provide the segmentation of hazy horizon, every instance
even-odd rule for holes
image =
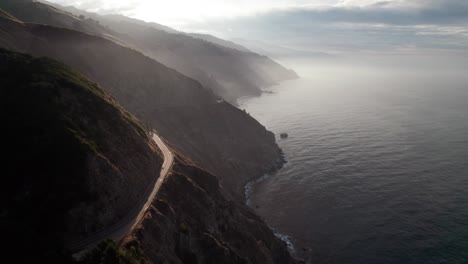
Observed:
[[[287,56],[315,56],[329,55],[338,56],[351,53],[416,54],[424,53],[447,54],[467,54],[468,42],[468,2],[453,0],[414,0],[410,1],[392,0],[388,1],[368,0],[328,0],[306,1],[301,0],[249,1],[220,1],[204,0],[195,2],[179,0],[173,1],[154,1],[138,0],[128,1],[50,0],[61,5],[71,5],[89,11],[104,14],[118,13],[135,18],[158,23],[186,32],[205,33],[237,42],[250,48],[274,57]]]

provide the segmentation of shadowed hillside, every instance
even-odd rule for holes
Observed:
[[[246,205],[226,200],[215,176],[191,164],[180,155],[176,162],[173,175],[168,179],[162,188],[159,197],[154,202],[140,226],[129,236],[124,241],[123,246],[128,249],[133,246],[142,249],[147,257],[155,263],[169,263],[180,264],[184,263],[267,264],[289,264],[298,263],[290,255],[284,242],[277,238],[261,218],[256,215]]]
[[[2,118],[6,125],[1,135],[12,142],[3,149],[9,154],[1,192],[1,213],[2,233],[8,242],[7,248],[19,263],[75,263],[66,247],[68,239],[93,235],[95,231],[113,224],[127,214],[144,193],[152,178],[157,177],[161,167],[160,153],[139,122],[119,106],[105,90],[68,67],[48,58],[36,58],[0,49],[0,71]],[[195,166],[179,153],[173,171],[166,180],[142,223],[125,240],[121,247],[110,241],[105,242],[85,255],[78,263],[86,264],[109,263],[156,263],[169,261],[173,263],[296,263],[287,250],[283,242],[278,239],[263,221],[244,205],[226,199],[225,192],[215,176]]]
[[[281,81],[297,78],[296,73],[285,68],[267,57],[259,55],[237,45],[208,35],[191,35],[176,31],[164,26],[129,18],[119,15],[112,15],[102,16],[92,13],[85,12],[72,7],[52,6],[46,4],[24,0],[20,3],[10,0],[5,0],[7,3],[0,3],[0,7],[14,15],[22,21],[45,24],[77,30],[108,38],[138,50],[148,56],[202,83],[204,87],[211,89],[215,94],[234,104],[239,97],[260,95],[263,88],[273,85]],[[69,12],[62,11],[64,9]]]
[[[274,135],[247,114],[227,103],[217,101],[215,96],[204,88],[197,82],[147,57],[136,51],[99,37],[66,29],[34,24],[23,24],[7,19],[0,18],[0,41],[5,47],[36,55],[53,57],[74,67],[90,78],[97,81],[109,90],[114,97],[128,110],[153,127],[176,148],[203,167],[219,176],[224,186],[240,200],[243,196],[243,186],[247,181],[279,166],[282,161],[282,154],[275,142]]]
[[[36,59],[29,56],[10,52],[0,49],[1,119],[5,125],[2,131],[2,137],[10,142],[3,147],[8,161],[2,174],[1,213],[2,233],[10,245],[15,245],[15,249],[26,253],[17,256],[40,263],[43,257],[49,261],[58,261],[67,255],[61,250],[69,239],[85,237],[114,223],[125,216],[141,198],[149,183],[158,176],[162,162],[159,151],[142,126],[134,117],[120,107],[108,92],[61,63],[45,58]]]

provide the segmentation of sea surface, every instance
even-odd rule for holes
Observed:
[[[301,75],[301,79],[285,82],[270,89],[273,93],[240,101],[240,106],[276,134],[288,162],[280,171],[251,184],[249,194],[249,205],[278,232],[290,238],[296,254],[312,263],[468,263],[468,71],[463,68],[463,63],[455,65],[436,59],[421,60],[421,66],[404,57],[391,63],[368,59],[359,63],[345,62],[330,63],[288,62]],[[288,132],[289,138],[279,139],[280,132]]]

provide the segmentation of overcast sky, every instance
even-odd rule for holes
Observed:
[[[333,0],[315,0],[311,1],[303,0],[196,0],[198,1],[190,0],[51,0],[49,1],[65,5],[71,5],[92,11],[105,12],[107,13],[120,12],[147,20],[155,20],[160,23],[175,27],[196,21],[206,20],[212,18],[230,18],[239,16],[252,15],[261,12],[266,12],[275,9],[281,9],[291,7],[326,5],[333,5],[343,1]]]
[[[274,42],[278,45],[318,51],[343,50],[406,50],[417,49],[468,50],[468,0],[314,0],[310,1],[296,0],[163,0],[48,0],[62,5],[72,5],[86,10],[107,13],[120,13],[134,17],[167,25],[180,30],[211,33],[225,38],[236,39],[255,39],[269,43]]]

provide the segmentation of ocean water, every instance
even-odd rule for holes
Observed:
[[[302,79],[286,82],[270,89],[273,93],[240,101],[240,106],[276,134],[287,131],[289,139],[277,139],[285,153],[288,163],[278,172],[253,183],[250,187],[250,206],[278,232],[291,238],[296,254],[311,263],[468,263],[468,71],[463,68],[463,63],[455,65],[436,59],[420,60],[420,65],[404,57],[390,63],[376,63],[371,59],[358,63],[338,63],[289,62],[290,66],[299,70]]]

